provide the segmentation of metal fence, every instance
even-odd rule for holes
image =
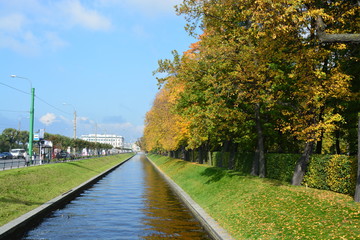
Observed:
[[[5,170],[7,170],[17,168],[21,168],[30,166],[34,166],[46,164],[50,164],[64,162],[76,161],[78,160],[91,158],[96,157],[100,157],[103,155],[93,155],[95,156],[90,156],[75,158],[74,159],[68,158],[65,159],[63,158],[58,159],[56,158],[49,160],[50,159],[41,160],[40,158],[36,158],[31,160],[26,161],[28,160],[22,158],[10,159],[1,159],[0,162],[0,171]]]

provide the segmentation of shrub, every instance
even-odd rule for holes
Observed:
[[[296,163],[300,156],[299,154],[280,154],[270,153],[265,155],[266,161],[266,177],[283,181],[290,182],[292,178],[294,171]]]
[[[354,157],[343,155],[313,155],[310,162],[307,173],[304,178],[303,184],[305,184],[311,187],[324,190],[330,190],[332,191],[350,195],[353,195],[355,190],[357,169],[357,161],[356,157]]]
[[[254,153],[237,153],[235,156],[235,162],[234,167],[235,165],[235,170],[239,171],[243,173],[249,174],[251,171],[253,161],[254,157]]]
[[[310,161],[307,171],[304,177],[303,184],[309,187],[324,190],[329,190],[349,195],[353,195],[355,190],[357,170],[357,158],[344,155],[312,155]],[[270,153],[265,154],[266,164],[266,177],[290,183],[293,175],[296,163],[300,157],[300,154],[283,154]],[[241,172],[245,174],[250,174],[254,157],[254,153],[245,153],[237,152],[235,156],[234,170]],[[219,166],[220,159],[222,159],[222,167],[227,168],[230,155],[229,151],[225,153],[219,152],[212,152],[212,166]]]
[[[326,170],[327,175],[326,177],[326,181],[331,191],[347,194],[354,195],[355,188],[356,184],[357,165],[357,161],[356,157],[352,157],[341,155],[334,155],[330,160],[327,165]]]
[[[331,155],[312,155],[310,161],[307,171],[304,177],[303,184],[313,188],[321,189],[325,190],[329,190],[329,187],[326,181],[326,167],[331,157]]]

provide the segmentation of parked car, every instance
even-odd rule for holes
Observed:
[[[12,149],[10,152],[13,158],[24,158],[25,160],[25,150],[23,149]]]
[[[7,152],[3,152],[2,151],[1,156],[0,158],[3,159],[12,159],[13,157],[11,153]]]
[[[62,150],[63,151],[61,151],[56,154],[56,158],[59,159],[64,158],[65,159],[70,157],[70,156],[67,152]]]

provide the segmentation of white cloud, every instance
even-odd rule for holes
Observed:
[[[171,14],[175,13],[174,6],[181,3],[183,1],[179,0],[96,0],[97,5],[106,7],[119,5],[120,6],[128,8],[130,10],[137,9],[146,14],[152,16],[159,14],[165,14],[169,13]]]
[[[46,124],[44,125],[48,126],[55,122],[56,120],[56,115],[52,113],[48,113],[44,115],[39,119],[41,123]]]
[[[112,28],[112,23],[108,18],[89,6],[84,6],[89,1],[71,0],[59,0],[54,2],[50,1],[32,0],[12,0],[8,1],[0,2],[0,48],[7,48],[25,55],[36,55],[47,50],[56,50],[64,47],[68,45],[67,41],[62,38],[61,30],[68,30],[77,27],[84,29],[95,31],[105,31]]]
[[[58,3],[58,7],[63,13],[66,17],[67,21],[72,25],[78,25],[85,28],[93,30],[109,30],[112,26],[111,21],[107,18],[103,16],[95,10],[85,8],[78,0],[74,1],[75,0],[69,0],[63,1]]]
[[[31,31],[24,31],[19,34],[18,33],[16,37],[10,34],[2,33],[0,31],[0,48],[8,48],[16,52],[26,55],[35,55],[39,52],[40,48],[40,39],[34,35]]]
[[[87,117],[79,117],[81,116],[77,117],[77,121],[87,121],[90,119]]]
[[[0,18],[0,30],[10,32],[20,32],[22,29],[25,22],[25,16],[24,16],[20,14],[11,14]]]
[[[151,13],[152,12],[156,13],[163,12],[174,12],[174,5],[178,4],[182,1],[176,0],[125,0],[130,4],[135,5],[142,9],[147,11]]]
[[[65,46],[68,45],[67,42],[66,42],[60,38],[56,32],[46,32],[44,38],[45,36],[45,41],[48,46],[54,50]]]

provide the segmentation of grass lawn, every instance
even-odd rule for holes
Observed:
[[[88,180],[93,177],[131,157],[133,154],[121,154],[121,155],[101,157],[70,162],[43,165],[39,166],[0,171],[0,225],[3,225],[12,220],[24,214],[48,201],[57,196],[64,193]]]
[[[354,202],[351,196],[303,187],[293,186],[289,184],[275,180],[258,178],[236,172],[183,161],[157,155],[149,155],[147,156],[181,187],[223,227],[236,239],[360,239],[360,204]]]

